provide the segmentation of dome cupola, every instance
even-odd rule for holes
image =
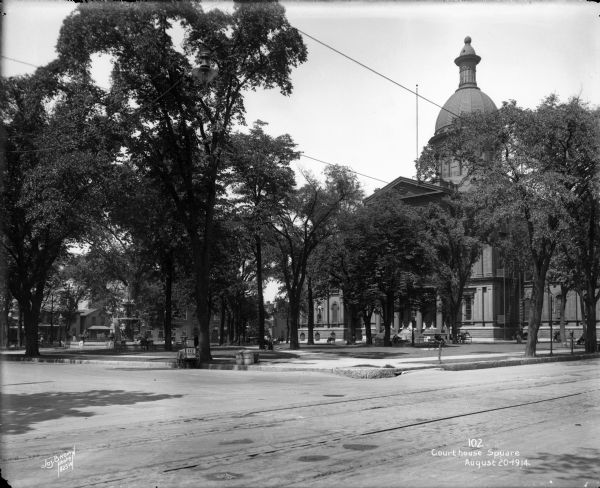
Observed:
[[[465,43],[459,55],[454,61],[459,68],[459,87],[444,105],[436,121],[435,132],[436,135],[452,124],[454,119],[464,113],[470,113],[477,112],[490,113],[498,109],[490,97],[484,93],[477,87],[476,76],[476,66],[481,61],[481,57],[477,55],[471,44],[471,39],[468,35],[464,41]]]

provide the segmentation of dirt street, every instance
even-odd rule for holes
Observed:
[[[156,487],[341,486],[348,487],[427,486],[599,486],[600,478],[596,463],[600,455],[600,406],[599,359],[459,372],[432,370],[415,371],[393,378],[366,380],[312,372],[221,371],[123,368],[83,365],[2,363],[2,475],[14,487],[60,486],[65,487]]]

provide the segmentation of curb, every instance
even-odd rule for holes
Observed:
[[[142,368],[154,367],[171,368],[176,368],[176,361],[158,361],[154,362],[150,361],[107,360],[93,359],[65,358],[61,358],[39,357],[27,358],[20,356],[4,356],[0,361],[23,362],[57,364],[99,364],[111,366],[136,366]]]
[[[354,367],[312,368],[306,368],[290,366],[272,366],[264,364],[240,365],[229,363],[207,363],[198,367],[182,368],[187,369],[225,370],[246,371],[253,371],[323,373],[336,374],[348,377],[362,379],[373,379],[395,377],[407,371],[438,368],[440,365],[421,365],[405,369],[398,368],[372,367],[368,368]],[[177,361],[139,361],[57,358],[42,357],[32,358],[27,358],[20,356],[4,356],[2,361],[56,364],[98,364],[116,368],[121,367],[136,367],[142,369],[154,368],[169,369],[177,369]]]
[[[593,359],[600,358],[600,353],[582,353],[571,355],[542,356],[531,358],[516,358],[447,363],[434,362],[415,365],[406,368],[398,367],[351,367],[310,368],[289,366],[278,366],[265,364],[239,365],[232,363],[206,363],[192,369],[251,371],[292,372],[313,372],[334,374],[359,379],[376,379],[393,377],[416,370],[434,369],[452,371],[482,369],[544,363]],[[170,360],[144,361],[67,358],[38,357],[32,358],[13,355],[1,355],[0,362],[5,361],[56,364],[96,364],[114,368],[123,367],[145,369],[155,368],[166,369],[177,369],[177,363],[176,359]]]
[[[600,358],[600,353],[593,353],[589,354],[583,354],[552,356],[547,356],[528,358],[483,361],[448,364],[443,363],[437,366],[445,370],[451,371],[455,371],[492,368],[525,365],[542,363],[570,361]]]

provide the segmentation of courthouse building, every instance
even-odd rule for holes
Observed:
[[[465,289],[460,322],[462,332],[469,332],[474,340],[486,341],[511,340],[519,328],[526,327],[529,319],[529,298],[531,294],[531,286],[526,273],[509,273],[502,255],[497,249],[486,245],[473,268],[471,278]],[[445,103],[437,118],[434,133],[429,142],[434,146],[443,140],[456,115],[478,112],[490,113],[498,109],[493,100],[478,87],[476,79],[476,67],[481,61],[471,44],[471,38],[467,37],[458,57],[454,61],[460,70],[458,87]],[[469,183],[465,179],[466,173],[456,161],[442,161],[437,182],[427,183],[404,177],[399,177],[367,198],[365,204],[376,205],[377,200],[395,198],[409,205],[423,206],[446,198],[452,188],[458,186],[459,191],[468,191]],[[396,332],[412,327],[417,337],[424,332],[440,332],[446,328],[443,322],[440,301],[422,305],[417,309],[400,301],[396,305],[394,328]],[[347,322],[344,318],[343,296],[335,290],[328,298],[315,304],[315,332],[323,342],[332,331],[340,338],[347,336]],[[552,286],[546,294],[539,337],[541,341],[550,338],[549,330],[550,320],[558,330],[562,306],[559,287]],[[572,290],[567,296],[564,318],[568,330],[573,330],[576,338],[582,335],[581,305],[577,294]],[[374,335],[382,331],[382,318],[374,314],[373,321],[370,325]],[[305,326],[299,329],[300,341],[306,341],[307,331]],[[596,314],[600,318],[600,303]],[[359,337],[364,335],[364,325]]]

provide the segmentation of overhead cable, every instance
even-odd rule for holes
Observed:
[[[309,34],[297,28],[295,28],[298,32],[329,49],[338,54],[351,61],[394,84],[407,91],[445,111],[456,117],[460,118],[459,115],[431,100],[421,95],[417,92],[407,87],[372,68],[357,60]]]
[[[31,153],[49,151],[60,149],[73,146],[73,143],[72,144],[56,146],[38,149],[26,150],[6,151],[12,153]],[[181,78],[165,91],[151,102],[150,106],[154,105],[157,102],[180,83],[184,80]],[[390,183],[378,178],[355,171],[348,166],[344,165],[350,172],[358,175],[367,178],[386,184]],[[301,156],[329,166],[340,166],[339,164],[327,162],[315,157],[308,155],[301,151]],[[2,57],[38,68],[40,67],[33,64],[4,56]]]
[[[352,173],[381,182],[387,184],[389,184],[389,182],[382,180],[378,178],[374,177],[361,173],[358,172],[345,165],[341,165],[334,163],[330,163],[311,156],[307,155],[303,152],[301,152],[301,156],[321,163],[330,166],[343,166],[346,168]]]

